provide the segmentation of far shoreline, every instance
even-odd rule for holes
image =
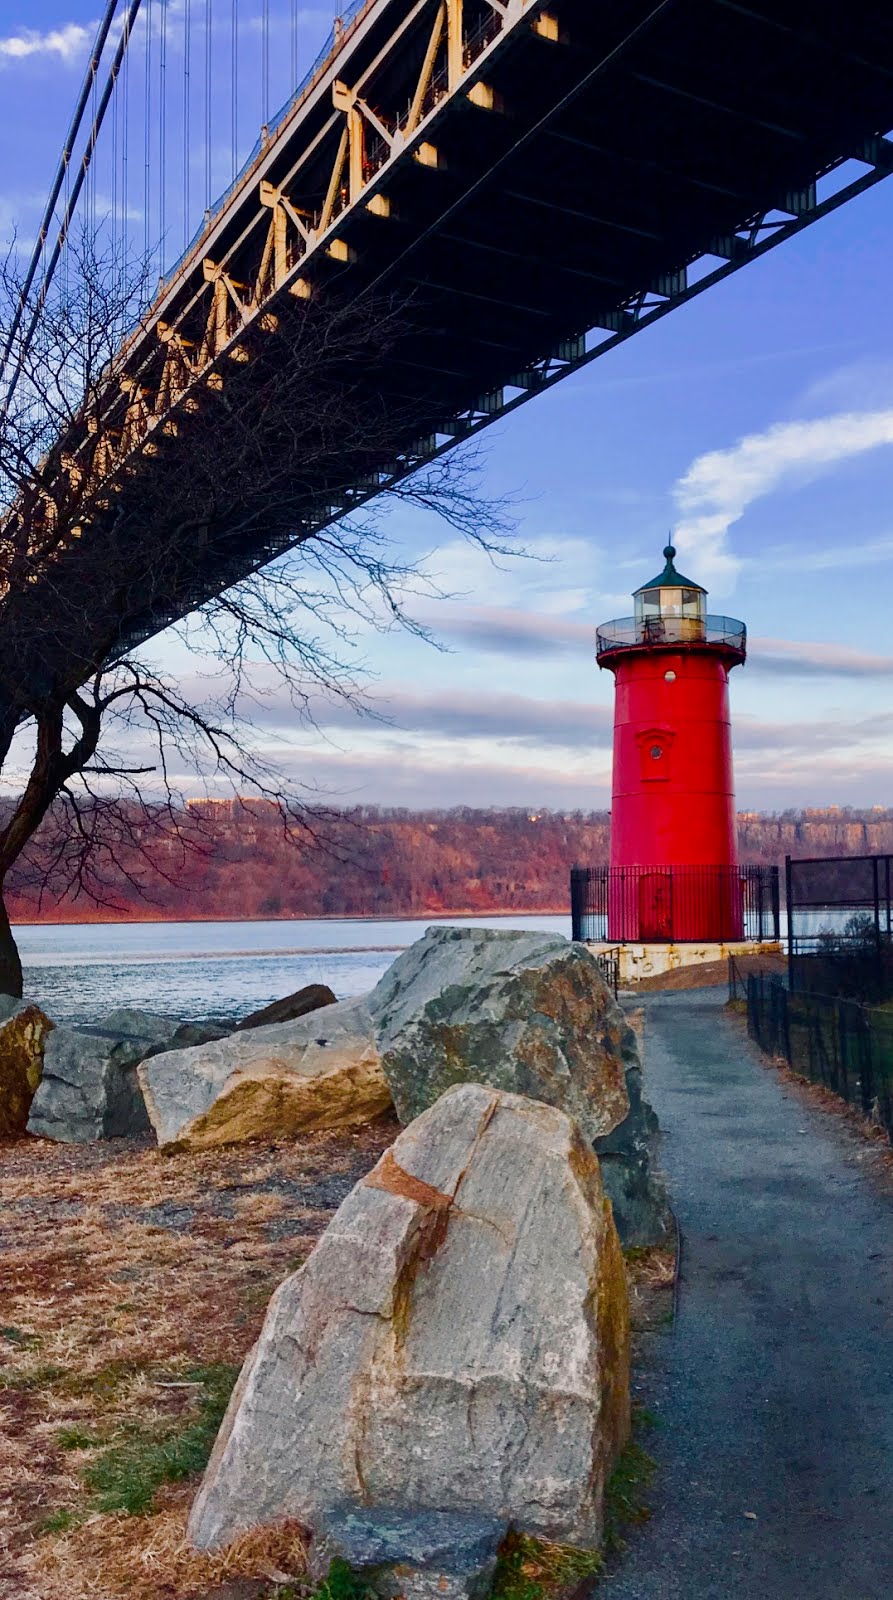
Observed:
[[[503,910],[475,909],[408,912],[389,914],[303,914],[287,916],[167,916],[147,914],[112,917],[102,915],[64,918],[47,916],[31,921],[11,919],[12,929],[48,927],[159,925],[177,926],[226,924],[279,923],[285,924],[319,922],[334,923],[378,923],[463,920],[487,918],[501,919],[524,916],[561,917],[571,918],[570,907]]]

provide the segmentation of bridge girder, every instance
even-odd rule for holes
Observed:
[[[280,122],[190,251],[168,275],[146,320],[119,353],[99,420],[64,442],[63,471],[100,478],[109,505],[209,393],[225,388],[234,363],[251,365],[252,341],[277,327],[282,312],[335,283],[343,296],[414,293],[415,333],[382,375],[382,391],[412,402],[417,423],[396,452],[344,496],[345,510],[527,401],[887,176],[893,163],[893,18],[886,4],[854,0],[846,7],[805,0],[608,0],[594,8],[589,0],[369,0],[355,14],[334,52]],[[207,595],[277,554],[277,547],[218,552],[208,539]],[[175,620],[177,608],[155,605],[122,618],[121,642],[131,644]],[[283,549],[328,524],[342,509],[324,494],[279,541]],[[842,179],[830,193],[819,192],[836,172]]]

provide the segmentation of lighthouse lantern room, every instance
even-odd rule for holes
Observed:
[[[741,938],[743,907],[738,863],[728,690],[729,671],[746,657],[746,631],[743,622],[706,613],[706,589],[676,571],[674,547],[666,546],[664,571],[634,592],[634,616],[605,623],[597,632],[597,663],[615,673],[615,701],[608,937],[621,942],[660,940],[724,942]]]

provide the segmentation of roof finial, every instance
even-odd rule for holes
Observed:
[[[672,535],[670,534],[668,538],[668,542],[663,551],[663,555],[668,562],[672,562],[674,559],[677,552],[672,542]]]

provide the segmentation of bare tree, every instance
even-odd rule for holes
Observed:
[[[378,385],[385,358],[406,334],[405,311],[390,302],[352,304],[332,293],[291,305],[238,364],[116,474],[99,470],[117,352],[146,309],[148,279],[82,233],[25,349],[12,347],[19,383],[0,414],[0,769],[16,793],[0,819],[0,993],[21,994],[22,971],[4,900],[9,878],[67,886],[103,904],[103,863],[141,860],[140,892],[151,892],[154,838],[173,827],[184,851],[207,848],[200,825],[182,810],[171,764],[275,804],[297,840],[324,843],[325,809],[258,755],[250,728],[252,700],[274,681],[286,685],[298,714],[307,717],[320,693],[361,704],[362,690],[347,647],[359,616],[374,626],[418,628],[405,599],[421,578],[418,566],[398,559],[384,526],[388,500],[442,516],[450,527],[496,554],[508,532],[506,508],[479,493],[479,460],[456,451],[392,486],[365,510],[308,533],[321,505],[339,504],[364,473],[403,447],[414,418]],[[187,692],[132,646],[171,624],[221,670],[197,693]],[[21,294],[17,257],[11,253],[0,271],[0,347]],[[224,585],[221,595],[208,594],[208,559]],[[75,462],[66,454],[73,436],[82,442]]]

